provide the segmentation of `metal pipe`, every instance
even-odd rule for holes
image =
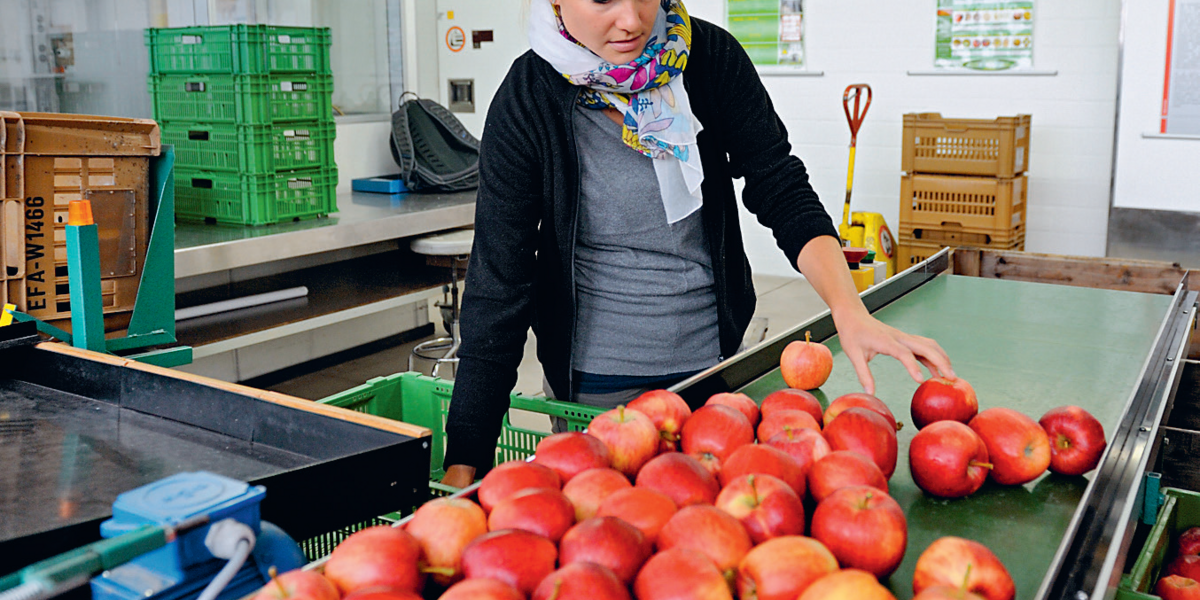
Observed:
[[[282,290],[248,296],[175,310],[175,318],[177,322],[189,319],[272,303],[298,298],[307,297],[308,289],[305,285]]]

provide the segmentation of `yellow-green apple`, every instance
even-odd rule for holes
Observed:
[[[421,547],[415,538],[406,531],[388,526],[374,526],[356,532],[340,543],[332,552],[324,567],[324,576],[337,587],[341,595],[347,595],[359,590],[375,587],[385,587],[403,591],[419,592],[423,585],[423,577],[418,569]]]
[[[684,425],[682,432],[682,452],[692,455],[699,453],[711,453],[723,463],[735,449],[754,442],[754,430],[749,421],[741,412],[724,405],[708,405],[696,410]]]
[[[817,580],[804,591],[797,600],[896,600],[889,590],[881,585],[876,577],[868,572],[856,569],[845,569],[826,575]]]
[[[654,550],[639,529],[617,517],[596,517],[577,524],[564,535],[560,543],[560,565],[565,565],[576,562],[590,562],[609,567],[625,585],[632,584],[634,577]]]
[[[523,594],[531,594],[541,580],[554,571],[558,555],[555,544],[542,536],[522,530],[497,530],[479,537],[465,549],[462,560],[464,572],[468,579],[483,578],[495,579],[514,587]]]
[[[776,434],[766,441],[766,445],[780,449],[794,458],[807,473],[813,463],[829,454],[832,450],[820,432],[811,429],[803,428],[796,430],[786,428],[781,432]]]
[[[726,485],[743,475],[758,474],[766,474],[779,478],[789,485],[799,496],[803,496],[806,488],[805,483],[806,471],[796,460],[781,450],[767,445],[751,444],[738,449],[724,462],[720,475],[721,484]]]
[[[790,388],[785,388],[771,393],[764,398],[760,406],[762,417],[766,418],[771,412],[782,409],[795,410],[801,410],[810,414],[817,422],[819,426],[823,426],[823,409],[818,399],[812,394],[806,391]]]
[[[699,551],[687,548],[676,548],[653,555],[636,577],[633,588],[637,600],[733,600],[728,584],[712,560]]]
[[[630,410],[623,406],[617,408],[598,415],[589,424],[588,433],[598,438],[606,444],[611,452],[612,468],[622,472],[632,479],[644,464],[658,453],[660,436],[658,430],[648,416],[636,410]]]
[[[1169,575],[1160,579],[1155,586],[1154,592],[1164,600],[1200,600],[1200,585],[1196,580],[1178,575]]]
[[[670,452],[656,457],[648,462],[638,473],[635,485],[665,493],[680,508],[696,504],[712,504],[721,488],[714,476],[697,460],[685,454],[677,452]]]
[[[877,413],[891,423],[898,432],[902,428],[902,424],[897,421],[889,407],[880,399],[872,395],[864,393],[848,393],[833,400],[825,411],[823,417],[826,425],[832,421],[844,411],[850,408],[863,408]]]
[[[959,587],[946,585],[938,585],[926,588],[921,592],[913,597],[913,600],[985,600],[980,596],[965,590]]]
[[[561,479],[555,471],[543,465],[521,461],[509,461],[496,466],[485,475],[478,490],[479,503],[486,512],[490,512],[497,503],[511,495],[526,489],[561,489]]]
[[[718,568],[731,582],[741,559],[752,549],[751,539],[739,521],[728,513],[713,506],[696,505],[680,509],[661,529],[656,544],[659,550],[663,551],[678,547],[689,548],[702,552],[715,563]]]
[[[404,529],[417,540],[422,550],[422,558],[426,572],[432,574],[435,581],[444,586],[449,585],[462,577],[461,564],[462,552],[468,544],[488,531],[488,518],[480,506],[465,498],[446,497],[433,499],[417,509]]]
[[[760,418],[760,410],[757,404],[747,395],[740,393],[726,393],[718,393],[710,397],[706,402],[705,406],[717,404],[728,406],[737,410],[745,416],[752,426],[756,426]]]
[[[793,389],[810,390],[818,388],[826,382],[832,372],[833,360],[831,351],[824,344],[812,342],[810,332],[805,332],[805,341],[794,341],[788,344],[781,353],[780,362],[780,373],[786,384]]]
[[[572,503],[575,508],[576,521],[579,522],[595,516],[602,501],[614,492],[633,487],[628,478],[623,474],[611,468],[590,469],[577,475],[564,485],[562,491]]]
[[[985,546],[975,541],[957,537],[947,536],[935,540],[919,557],[914,568],[913,583],[913,594],[919,594],[927,588],[935,586],[954,586],[981,596],[986,600],[1012,600],[1015,595],[1015,585],[1008,571],[998,558]]]
[[[575,509],[571,502],[561,491],[548,489],[529,489],[517,493],[498,503],[488,517],[488,528],[493,531],[511,529],[525,530],[542,536],[556,543],[575,522]]]
[[[823,434],[833,451],[848,450],[857,452],[872,459],[879,467],[886,478],[890,478],[894,471],[897,461],[898,443],[894,426],[878,413],[864,408],[854,407],[847,409],[826,424]]]
[[[995,407],[982,411],[968,424],[983,440],[987,448],[990,462],[993,466],[990,475],[997,483],[1008,485],[1019,485],[1034,480],[1045,472],[1050,465],[1051,455],[1049,438],[1041,426],[1030,418],[1016,411],[1001,407]]]
[[[1200,554],[1200,527],[1191,527],[1182,533],[1177,540],[1177,554],[1182,555],[1196,555]]]
[[[842,567],[865,570],[878,578],[886,578],[901,564],[907,544],[907,526],[905,517],[899,504],[884,492],[869,486],[851,486],[837,490],[818,504],[812,519],[811,536],[824,544],[835,555]]]
[[[515,588],[508,584],[495,579],[480,578],[476,579],[467,579],[455,584],[439,597],[439,600],[525,600],[525,596]]]
[[[739,477],[731,481],[721,490],[714,505],[738,519],[755,545],[772,538],[790,535],[803,535],[805,525],[805,513],[801,497],[784,481],[771,475],[753,474]]]
[[[838,570],[839,566],[836,558],[825,546],[815,539],[801,536],[784,536],[769,540],[755,547],[744,557],[739,567],[736,586],[740,600],[794,600],[819,578]]]
[[[605,468],[611,466],[611,454],[607,446],[599,439],[586,433],[576,432],[563,432],[546,437],[537,444],[533,462],[549,467],[557,473],[564,484],[579,473],[592,468]]]
[[[1194,555],[1180,555],[1170,562],[1163,571],[1163,575],[1178,575],[1200,581],[1200,556]]]
[[[604,566],[592,563],[576,562],[567,565],[555,571],[542,580],[533,593],[531,600],[630,600],[630,595],[625,585],[611,570]]]
[[[812,464],[807,475],[807,486],[810,495],[819,503],[835,491],[844,487],[856,485],[867,485],[888,492],[887,480],[877,465],[868,458],[855,451],[833,451]]]
[[[1097,467],[1106,447],[1106,440],[1102,424],[1092,415],[1078,406],[1065,406],[1051,409],[1038,421],[1048,437],[1051,445],[1051,459],[1049,469],[1055,473],[1074,476],[1081,475]]]
[[[337,587],[317,571],[295,569],[277,576],[272,576],[270,581],[253,596],[252,600],[339,600],[340,596]]]
[[[633,487],[628,489],[617,491],[606,498],[601,504],[597,512],[597,516],[611,516],[619,518],[639,529],[643,534],[650,545],[655,543],[663,526],[677,511],[677,506],[670,498],[661,492],[644,488]]]
[[[759,442],[767,440],[781,432],[788,429],[809,429],[820,432],[821,428],[820,424],[808,412],[792,409],[780,409],[774,411],[759,424],[756,433]]]
[[[935,377],[927,380],[918,387],[913,396],[910,408],[911,417],[915,426],[920,429],[933,422],[944,420],[951,420],[966,424],[978,414],[978,400],[972,387],[966,380],[959,378],[954,379]]]
[[[645,392],[629,403],[626,408],[641,412],[649,417],[659,431],[660,439],[659,448],[660,452],[667,452],[677,450],[681,430],[683,425],[690,416],[692,411],[685,401],[676,393],[660,389]]]
[[[987,448],[982,439],[969,427],[957,421],[945,420],[931,423],[920,430],[911,440],[909,448],[909,464],[912,477],[917,486],[930,495],[948,498],[965,497],[977,491],[983,484],[991,467]]]

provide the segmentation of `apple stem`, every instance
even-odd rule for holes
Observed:
[[[903,422],[897,421],[896,422],[896,431],[900,431],[903,427]]]
[[[756,478],[754,474],[750,474],[747,481],[751,489],[755,506],[759,505],[760,501],[757,493],[756,484]]]
[[[868,492],[863,498],[859,504],[859,510],[866,510],[869,506],[869,502],[873,497],[873,493]]]
[[[967,563],[966,569],[963,580],[962,589],[965,591],[969,591],[970,576],[973,564]]]
[[[994,465],[991,463],[982,462],[978,462],[974,460],[970,460],[968,465],[974,467],[982,467],[988,469],[994,469]]]
[[[290,595],[278,577],[278,572],[276,566],[273,565],[268,568],[268,574],[271,580],[276,584],[280,591],[281,596],[284,598],[290,597]]]
[[[805,339],[806,343],[811,343],[811,332],[806,330],[805,335]]]
[[[458,573],[455,569],[448,567],[437,567],[426,565],[421,565],[419,569],[421,573],[441,575],[451,577]]]
[[[556,600],[560,595],[561,587],[563,582],[561,578],[560,578],[555,581],[555,583],[553,591],[548,600]]]
[[[624,414],[625,407],[624,405],[620,405],[616,408],[618,409],[619,421],[623,423],[625,421]]]

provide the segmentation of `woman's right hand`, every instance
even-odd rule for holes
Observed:
[[[461,489],[469,486],[474,483],[475,468],[467,465],[458,464],[451,465],[445,469],[445,474],[440,483],[449,486]]]

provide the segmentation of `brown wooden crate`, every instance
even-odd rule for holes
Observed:
[[[1009,178],[1028,170],[1031,115],[1021,115],[991,119],[960,119],[944,118],[938,113],[904,114],[902,153],[902,170],[907,173],[935,173],[991,176]]]
[[[55,113],[41,113],[23,112],[19,114],[24,122],[25,138],[23,153],[27,155],[76,156],[158,156],[161,151],[161,135],[157,124],[154,120]]]

